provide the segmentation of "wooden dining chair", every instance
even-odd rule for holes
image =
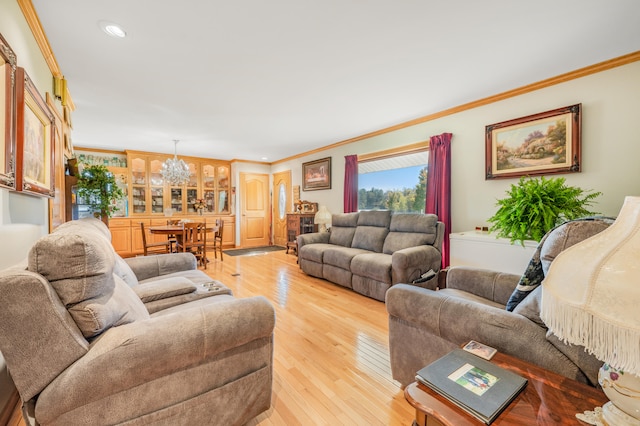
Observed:
[[[171,245],[169,241],[155,242],[147,242],[147,236],[144,222],[140,222],[144,256],[152,254],[161,254],[170,253]]]
[[[170,244],[170,251],[172,252],[176,252],[177,250],[177,235],[175,234],[169,234],[168,233],[167,238]],[[182,220],[178,219],[170,219],[168,220],[167,221],[167,225],[176,226],[180,225]]]
[[[183,223],[183,228],[181,236],[177,240],[177,250],[181,252],[190,252],[194,254],[198,260],[198,264],[207,269],[206,242],[206,224],[198,222]]]
[[[217,259],[217,253],[219,250],[221,261],[223,261],[222,243],[224,224],[223,220],[217,218],[215,222],[216,224],[216,230],[213,237],[213,246],[214,258]]]

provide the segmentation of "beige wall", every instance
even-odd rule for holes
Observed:
[[[568,184],[603,192],[594,208],[606,215],[616,216],[626,195],[640,195],[640,169],[637,164],[640,157],[640,136],[638,130],[638,122],[640,115],[640,61],[627,65],[438,119],[321,152],[302,158],[274,165],[273,172],[291,168],[294,185],[301,184],[301,162],[332,156],[332,190],[302,192],[302,198],[328,205],[330,212],[341,212],[343,207],[344,155],[363,154],[427,140],[429,136],[449,132],[453,133],[452,148],[452,233],[488,225],[486,221],[496,211],[495,203],[517,179],[484,180],[484,173],[484,132],[487,125],[582,102],[582,172],[562,175]]]

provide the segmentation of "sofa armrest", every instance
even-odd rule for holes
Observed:
[[[506,353],[513,354],[528,359],[533,359],[537,356],[545,356],[535,352],[548,350],[544,329],[521,315],[498,308],[453,296],[411,285],[399,284],[388,289],[386,296],[386,305],[389,315],[397,318],[417,328],[458,345],[462,345],[471,340],[479,341]]]
[[[301,234],[297,236],[298,252],[305,244],[322,243],[329,243],[330,232],[317,232],[315,233],[311,233]]]
[[[392,254],[392,284],[403,283],[410,283],[421,276],[424,273],[432,269],[436,272],[440,270],[442,261],[441,252],[433,246],[425,245],[402,249],[397,251]]]
[[[237,299],[189,308],[170,314],[111,328],[93,342],[90,351],[61,374],[40,394],[36,408],[36,417],[45,425],[64,413],[92,402],[125,392],[172,374],[225,358],[222,354],[261,339],[272,340],[275,321],[274,307],[262,296],[249,298]],[[224,371],[214,373],[224,381]],[[88,380],[98,374],[100,380]]]
[[[197,261],[194,255],[190,253],[173,253],[171,254],[165,254],[145,256],[141,256],[125,259],[126,263],[130,266],[139,281],[172,273],[197,269]]]
[[[520,279],[519,275],[508,273],[493,271],[470,267],[458,266],[450,268],[447,273],[446,280],[446,288],[457,289],[465,291],[503,305],[505,305]]]

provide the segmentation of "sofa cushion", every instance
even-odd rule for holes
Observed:
[[[105,286],[113,287],[114,252],[110,242],[96,231],[86,230],[70,230],[62,232],[57,231],[41,238],[34,244],[29,254],[28,269],[44,276],[50,283],[66,307],[101,295]]]
[[[371,211],[363,211],[359,212],[357,224],[359,226],[372,226],[385,228],[389,228],[391,220],[392,212],[388,210],[373,210]]]
[[[184,277],[173,277],[169,278],[159,279],[152,282],[136,286],[133,290],[144,304],[145,303],[166,298],[194,292],[197,288],[192,281]]]
[[[368,252],[366,250],[344,247],[336,246],[325,249],[323,255],[323,264],[328,265],[335,266],[346,270],[350,270],[351,264],[352,259],[357,255],[362,254]]]
[[[58,227],[54,232],[39,239],[33,246],[29,254],[28,270],[41,274],[49,282],[85,337],[92,337],[113,326],[148,317],[148,312],[141,301],[122,279],[114,274],[115,252],[101,225],[91,221],[72,221]]]
[[[540,302],[541,304],[542,287],[538,286],[522,301],[517,305],[513,311],[514,313],[522,315],[534,322],[540,326],[546,328],[545,323],[541,320],[540,315]]]
[[[323,263],[323,255],[325,250],[336,247],[336,245],[323,243],[316,243],[312,244],[307,244],[301,247],[298,254],[299,258],[319,263]]]
[[[351,262],[351,272],[355,275],[370,278],[374,280],[388,284],[392,284],[392,275],[391,270],[392,258],[390,255],[379,253],[366,253],[364,254],[360,254],[354,257]]]
[[[83,334],[85,338],[92,338],[113,326],[117,326],[149,318],[149,313],[142,302],[131,288],[120,278],[113,275],[113,286],[103,286],[103,292],[97,296],[83,301],[68,307],[69,312]]]
[[[388,228],[373,226],[369,226],[359,225],[356,229],[351,246],[351,247],[381,253],[383,248],[384,242],[386,237],[389,232]]]
[[[332,214],[332,225],[330,229],[329,243],[335,245],[346,247],[351,247],[351,245],[358,221],[359,213],[348,213],[344,214]]]
[[[389,227],[390,231],[385,239],[382,252],[390,255],[396,251],[411,247],[422,245],[432,245],[436,239],[437,231],[437,216],[432,214],[392,214]]]

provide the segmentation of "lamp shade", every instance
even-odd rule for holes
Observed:
[[[611,226],[599,233],[566,249],[557,256],[550,266],[542,287],[541,317],[551,332],[566,343],[583,345],[587,351],[605,363],[600,372],[599,381],[611,402],[606,404],[602,411],[606,424],[640,424],[640,359],[640,197],[626,197],[619,215]]]
[[[327,228],[330,227],[332,219],[331,213],[328,210],[325,205],[321,205],[318,211],[315,215],[314,219],[314,223],[318,224],[321,231],[326,231]]]

